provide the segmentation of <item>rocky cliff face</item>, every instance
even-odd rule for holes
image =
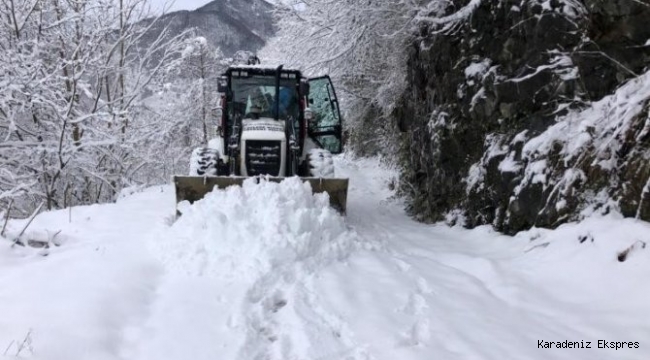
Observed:
[[[408,87],[394,116],[402,135],[403,191],[409,196],[411,212],[422,220],[462,219],[468,227],[489,223],[508,234],[534,226],[553,227],[592,211],[616,211],[650,221],[650,2],[642,0],[453,0],[442,18],[438,15],[425,20],[410,48],[408,64]]]

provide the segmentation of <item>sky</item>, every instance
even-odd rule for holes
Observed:
[[[198,8],[210,2],[212,0],[149,0],[153,10],[157,12],[162,11],[162,9],[167,9],[167,12],[170,12],[182,10],[193,10]]]

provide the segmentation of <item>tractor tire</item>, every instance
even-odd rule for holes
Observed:
[[[307,154],[306,158],[307,176],[311,177],[322,178],[331,178],[335,177],[335,173],[332,154],[328,150],[322,149],[311,149]]]
[[[218,176],[218,164],[220,159],[220,155],[218,150],[210,148],[196,148],[193,152],[190,161],[190,176]]]

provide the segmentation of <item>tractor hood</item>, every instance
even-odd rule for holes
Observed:
[[[242,140],[253,139],[280,140],[285,140],[285,122],[281,120],[277,121],[271,118],[261,118],[259,119],[244,119],[242,123]]]
[[[244,132],[253,131],[283,132],[284,134],[285,128],[285,121],[281,120],[277,121],[272,118],[263,117],[258,119],[243,119],[242,123]]]

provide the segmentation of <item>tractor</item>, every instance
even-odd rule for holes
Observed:
[[[190,176],[174,176],[177,203],[186,200],[193,202],[202,198],[216,187],[220,189],[235,185],[241,185],[245,179],[252,177],[280,183],[284,178],[297,176],[310,183],[313,193],[327,192],[332,207],[345,214],[349,179],[335,178],[333,156],[343,151],[342,122],[336,93],[329,76],[304,78],[299,70],[255,65],[231,65],[218,79],[219,104],[213,110],[213,116],[216,120],[216,136],[203,146],[194,150],[190,160]]]

